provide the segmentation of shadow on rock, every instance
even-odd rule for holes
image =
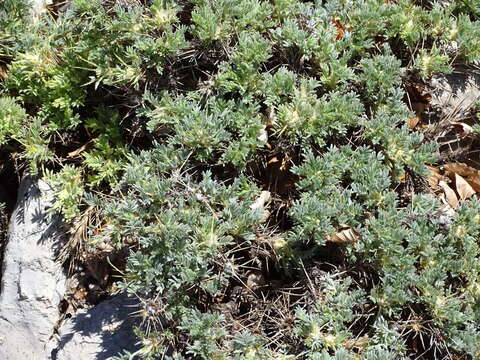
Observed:
[[[134,352],[140,348],[133,332],[134,326],[139,324],[139,320],[130,314],[138,309],[138,300],[123,293],[103,302],[92,308],[79,310],[74,317],[70,318],[59,330],[59,346],[52,353],[52,360],[74,360],[91,359],[104,360],[109,359],[125,351]]]

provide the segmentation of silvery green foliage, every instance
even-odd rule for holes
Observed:
[[[435,351],[478,357],[480,309],[476,300],[479,294],[478,201],[463,202],[453,222],[447,227],[432,216],[440,205],[430,196],[407,197],[401,190],[406,174],[415,180],[427,174],[425,164],[436,162],[436,145],[426,141],[420,132],[411,130],[405,122],[415,115],[406,104],[405,81],[425,79],[439,72],[449,72],[454,60],[475,64],[480,59],[478,6],[474,1],[421,3],[413,0],[390,1],[208,0],[101,1],[73,0],[59,13],[42,17],[27,27],[22,16],[23,2],[5,1],[0,4],[0,67],[1,74],[0,143],[7,154],[19,152],[32,170],[57,184],[57,200],[52,208],[63,213],[65,220],[74,222],[86,205],[96,206],[100,225],[92,231],[92,246],[130,247],[123,287],[139,296],[145,305],[138,334],[144,347],[134,356],[180,359],[354,359],[394,359],[412,356],[412,337],[429,338]],[[323,294],[312,307],[300,306],[289,310],[296,314],[289,331],[296,347],[267,341],[267,334],[247,328],[235,332],[230,326],[234,321],[215,307],[237,287],[247,289],[247,271],[270,264],[265,286],[270,286],[270,270],[283,280],[303,276],[302,268],[331,255],[326,241],[343,228],[354,229],[358,240],[337,246],[344,269],[360,268],[370,282],[332,271],[317,290]],[[271,203],[252,207],[263,191],[270,190]],[[354,326],[363,321],[362,331]]]

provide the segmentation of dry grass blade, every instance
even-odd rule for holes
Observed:
[[[88,149],[89,143],[86,143],[77,149],[68,153],[67,157],[70,158],[76,158],[83,152]]]
[[[69,268],[69,272],[72,274],[75,261],[82,257],[85,243],[85,240],[87,236],[87,230],[90,223],[94,208],[93,206],[90,206],[79,218],[73,225],[70,231],[71,235],[68,241],[62,249],[59,254],[58,258],[60,262],[64,263],[70,259]]]

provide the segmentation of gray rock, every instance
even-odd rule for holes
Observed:
[[[44,182],[36,181],[28,177],[21,182],[16,206],[9,224],[8,242],[6,247],[2,269],[2,280],[0,290],[0,359],[13,360],[20,359],[43,360],[48,358],[56,343],[52,341],[55,328],[59,320],[59,305],[64,296],[66,280],[61,264],[55,261],[57,252],[62,245],[60,238],[55,232],[61,227],[59,218],[55,217],[49,220],[46,216],[46,210],[51,205],[52,197],[52,189]]]
[[[132,329],[139,319],[129,315],[138,309],[138,301],[124,294],[119,295],[107,300],[92,308],[80,310],[57,329],[60,321],[59,306],[65,295],[67,280],[62,267],[55,259],[63,244],[61,238],[57,233],[61,226],[59,217],[47,218],[46,213],[52,202],[52,189],[44,182],[27,177],[21,182],[16,206],[10,221],[7,244],[2,269],[2,278],[0,290],[0,360],[74,360],[109,359],[125,350],[133,352],[140,349]]]
[[[31,0],[31,13],[32,19],[34,22],[38,20],[41,15],[47,11],[47,6],[53,4],[53,0]]]
[[[431,81],[430,85],[432,89],[432,99],[431,104],[442,110],[444,116],[452,120],[461,119],[467,115],[473,105],[480,100],[480,74],[475,71],[464,70],[466,71],[458,71],[451,74],[434,76]]]
[[[84,309],[80,310],[59,329],[59,333],[60,339],[57,351],[53,352],[52,360],[88,360],[92,359],[101,360],[109,359],[119,354],[125,350],[134,352],[140,348],[133,332],[133,326],[138,323],[138,319],[130,314],[138,309],[138,302],[133,298],[129,297],[125,294],[121,294],[105,301],[90,309]]]

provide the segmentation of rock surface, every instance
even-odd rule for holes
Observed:
[[[16,206],[10,221],[7,245],[2,266],[2,280],[0,290],[0,359],[14,360],[18,359],[41,360],[48,359],[56,343],[52,341],[55,328],[59,319],[59,305],[64,296],[66,280],[61,264],[55,261],[56,253],[61,245],[61,240],[55,230],[60,228],[59,218],[48,220],[45,214],[52,201],[52,189],[44,182],[36,181],[28,177],[21,182]]]
[[[130,316],[132,312],[136,311],[138,302],[125,294],[121,294],[105,301],[90,309],[84,309],[80,310],[60,328],[59,333],[60,339],[57,351],[53,352],[52,360],[88,360],[92,359],[101,360],[109,359],[125,350],[133,352],[139,349],[137,342],[132,330],[135,323],[138,322],[138,318]]]
[[[47,6],[53,4],[53,0],[32,0],[31,3],[31,14],[33,22],[37,21],[40,16],[47,11]]]
[[[436,106],[442,110],[443,115],[453,120],[462,119],[476,102],[480,101],[480,74],[476,72],[466,70],[445,75],[437,75],[432,78],[430,85],[433,89],[432,94],[432,105]]]

